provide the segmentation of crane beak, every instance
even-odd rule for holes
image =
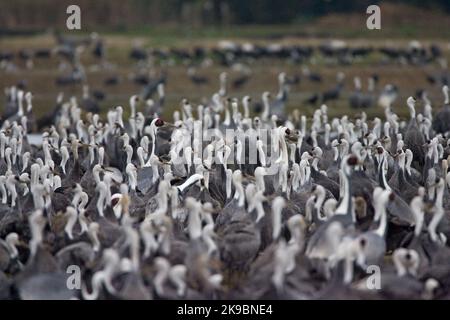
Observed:
[[[431,187],[435,187],[440,183],[436,182],[430,185],[428,186]]]
[[[431,202],[427,202],[425,203],[424,204],[424,208],[425,212],[430,213],[431,213],[434,207],[433,203]]]
[[[388,150],[387,149],[388,154],[393,158],[395,159],[399,156],[399,152],[398,152],[394,154],[393,154]]]
[[[167,160],[163,158],[159,157],[158,156],[158,161],[162,164],[164,164],[168,165],[172,164],[171,159]]]
[[[164,122],[163,128],[164,127],[171,128],[175,129],[173,128],[177,128],[179,127],[173,124],[168,122]]]
[[[83,143],[79,143],[78,146],[80,147],[87,148],[91,146],[88,144]]]
[[[303,229],[301,230],[306,230],[308,226],[307,225],[304,219],[300,219],[299,222],[299,226]]]
[[[20,240],[16,243],[17,246],[25,248],[28,248],[28,243],[24,242],[26,241]]]

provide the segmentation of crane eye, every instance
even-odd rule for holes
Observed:
[[[286,134],[289,135],[291,134],[289,133],[291,133],[289,128],[288,127],[285,131]]]
[[[164,125],[164,121],[162,119],[158,118],[155,123],[156,126],[159,127],[163,125]]]
[[[120,199],[118,198],[113,199],[111,200],[111,204],[113,207],[117,205]]]
[[[363,239],[360,239],[360,246],[363,248],[366,246],[367,242],[365,238],[361,238]]]
[[[350,165],[356,165],[358,161],[359,160],[355,157],[357,156],[352,156],[348,158],[347,163]]]

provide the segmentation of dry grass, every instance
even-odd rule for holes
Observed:
[[[342,100],[329,104],[331,115],[355,114],[354,110],[349,110],[346,97],[353,88],[353,77],[357,75],[361,77],[366,85],[366,78],[375,72],[380,75],[379,89],[389,82],[401,87],[401,97],[395,107],[401,115],[406,115],[407,111],[404,102],[406,97],[415,93],[417,88],[426,88],[431,94],[431,98],[437,102],[441,101],[440,89],[429,86],[425,79],[427,73],[433,74],[439,70],[436,65],[421,67],[402,66],[398,64],[383,64],[378,57],[371,57],[367,60],[355,63],[350,66],[343,66],[330,65],[320,59],[316,59],[316,64],[310,68],[322,74],[325,80],[321,85],[305,82],[291,88],[288,106],[290,110],[297,109],[310,116],[314,109],[303,104],[304,99],[314,92],[322,91],[334,86],[336,75],[340,70],[346,73],[346,91]],[[137,71],[135,65],[127,58],[134,38],[119,36],[107,36],[108,57],[116,66],[114,71],[88,71],[93,62],[88,53],[83,55],[83,63],[87,66],[89,83],[92,89],[99,89],[106,92],[107,98],[102,104],[103,110],[120,105],[128,108],[128,100],[131,95],[140,92],[141,88],[127,79],[131,73]],[[39,115],[50,109],[55,103],[55,99],[60,89],[54,83],[58,74],[57,67],[59,63],[56,58],[49,61],[36,61],[35,66],[32,70],[26,70],[22,64],[18,61],[19,71],[10,74],[0,69],[0,87],[10,86],[24,79],[35,97],[34,104],[35,112]],[[224,69],[217,65],[199,70],[201,74],[210,78],[210,85],[196,86],[187,77],[185,66],[176,65],[163,68],[168,72],[167,95],[167,107],[163,115],[169,119],[174,109],[178,107],[182,98],[187,98],[197,104],[210,99],[212,93],[218,90],[219,85],[218,76]],[[301,74],[301,66],[293,65],[284,61],[259,61],[252,66],[252,78],[241,90],[230,91],[230,96],[239,97],[248,94],[258,101],[263,91],[277,92],[277,74],[284,70],[288,75]],[[52,47],[53,39],[47,36],[26,38],[12,38],[0,40],[0,47],[15,51],[21,48],[29,48]],[[116,87],[104,87],[103,80],[110,74],[119,75],[124,81]],[[316,45],[321,39],[286,39],[281,42]],[[81,86],[64,87],[67,96],[81,96]],[[371,116],[381,116],[383,111],[378,108],[372,108],[366,112]],[[370,43],[375,47],[387,44],[388,40],[375,40]],[[217,43],[210,40],[199,41],[194,44],[204,44],[211,45]],[[362,44],[365,40],[349,40],[350,45]],[[397,41],[391,40],[398,45],[405,45],[408,40]],[[228,70],[231,80],[239,75]],[[141,38],[148,47],[152,39]],[[156,67],[156,72],[160,72],[162,68]],[[445,48],[445,42],[439,42]]]

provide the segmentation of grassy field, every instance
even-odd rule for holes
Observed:
[[[404,115],[406,111],[403,101],[409,95],[414,94],[416,89],[425,88],[431,92],[431,96],[436,102],[441,100],[439,88],[430,87],[425,78],[426,74],[432,74],[439,71],[438,66],[417,67],[394,64],[384,64],[376,54],[365,61],[360,61],[345,67],[327,63],[322,59],[316,57],[314,65],[309,68],[323,75],[324,82],[319,85],[304,81],[298,85],[290,88],[289,109],[299,108],[305,113],[309,115],[313,112],[313,108],[304,106],[302,101],[312,93],[331,88],[335,82],[336,74],[342,70],[346,75],[346,91],[342,100],[335,103],[330,103],[330,112],[335,115],[352,112],[348,109],[346,97],[353,88],[353,77],[357,75],[365,80],[371,74],[376,73],[380,75],[379,89],[387,83],[397,84],[401,89],[401,96],[396,107],[399,113]],[[128,99],[132,94],[139,93],[141,88],[127,79],[134,72],[138,71],[135,65],[127,58],[133,39],[121,36],[108,36],[106,40],[108,48],[108,58],[114,65],[114,69],[109,71],[92,69],[93,62],[87,53],[83,61],[87,67],[88,81],[92,89],[99,89],[106,92],[107,98],[102,104],[104,109],[119,105],[128,106]],[[168,117],[179,104],[182,98],[187,98],[198,104],[209,97],[219,88],[219,74],[223,71],[228,71],[231,80],[238,76],[237,72],[215,65],[211,67],[200,69],[200,73],[210,79],[210,84],[202,86],[196,86],[188,79],[186,66],[180,65],[153,68],[156,73],[166,70],[168,75],[168,81],[166,90],[168,107],[165,112],[164,116]],[[57,69],[59,62],[55,58],[50,61],[36,61],[33,69],[29,70],[19,63],[17,72],[10,72],[0,71],[0,87],[10,86],[21,80],[25,81],[29,90],[33,92],[35,109],[37,114],[41,114],[54,105],[55,98],[61,89],[55,85],[55,79],[59,73]],[[267,90],[273,93],[277,92],[277,74],[284,70],[288,75],[301,74],[301,66],[274,60],[270,61],[261,61],[251,66],[252,76],[249,82],[241,89],[228,93],[233,97],[241,97],[248,94],[258,101],[262,92]],[[34,48],[51,46],[52,39],[48,37],[34,37],[5,40],[0,41],[1,46],[15,50],[19,48]],[[115,87],[105,87],[102,82],[108,75],[118,75],[123,79],[122,83]],[[81,96],[81,86],[76,86],[63,87],[67,96]],[[380,115],[382,111],[376,108],[366,111],[371,115]],[[320,40],[309,39],[304,41],[297,40],[298,43],[313,43]],[[378,41],[379,46],[386,41]],[[359,41],[353,40],[354,44]]]

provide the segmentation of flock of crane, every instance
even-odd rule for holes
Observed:
[[[101,108],[88,93],[86,75],[78,58],[80,43],[72,43],[59,37],[60,43],[74,70],[66,82],[78,80],[85,86],[83,98],[58,96],[56,107],[39,119],[33,113],[33,94],[16,85],[7,88],[0,133],[0,299],[426,299],[450,299],[450,157],[450,111],[449,90],[444,76],[434,82],[442,88],[442,97],[435,96],[433,105],[424,91],[420,97],[399,101],[396,86],[388,85],[379,97],[361,92],[361,79],[355,77],[355,90],[349,97],[349,105],[360,113],[329,117],[327,102],[335,98],[342,88],[343,73],[338,75],[336,89],[311,98],[311,103],[320,103],[310,119],[299,108],[288,114],[286,106],[291,78],[284,72],[279,74],[279,92],[273,99],[269,92],[262,93],[261,105],[255,107],[249,95],[235,98],[228,88],[226,74],[220,76],[220,89],[212,94],[207,103],[196,105],[185,97],[171,119],[160,118],[165,106],[164,79],[143,80],[144,90],[139,94],[130,94],[129,106],[112,106],[103,118],[99,115]],[[228,45],[216,52],[223,64],[243,57],[291,59],[304,63],[314,50],[301,47],[283,48],[247,46],[235,47]],[[436,46],[427,51],[407,51],[383,49],[386,56],[405,59],[412,63],[430,63],[443,56]],[[345,65],[350,57],[369,54],[375,49],[331,47],[318,47],[323,55],[333,57]],[[383,117],[368,119],[365,110],[381,106]],[[372,273],[367,270],[375,266],[379,272],[378,286],[370,286]],[[405,121],[394,112],[394,108],[407,108],[410,116]],[[148,52],[134,48],[131,56],[144,61]],[[104,56],[103,44],[96,38],[94,51],[100,58]],[[80,286],[71,286],[73,268],[79,270]],[[188,72],[194,82],[205,83],[192,68]],[[305,67],[303,72],[314,81],[320,79]],[[13,61],[3,54],[4,68]],[[369,81],[372,87],[378,79],[375,74]],[[180,50],[170,53],[186,57]],[[193,52],[200,56],[205,53],[199,49]],[[151,99],[156,92],[160,100]]]

